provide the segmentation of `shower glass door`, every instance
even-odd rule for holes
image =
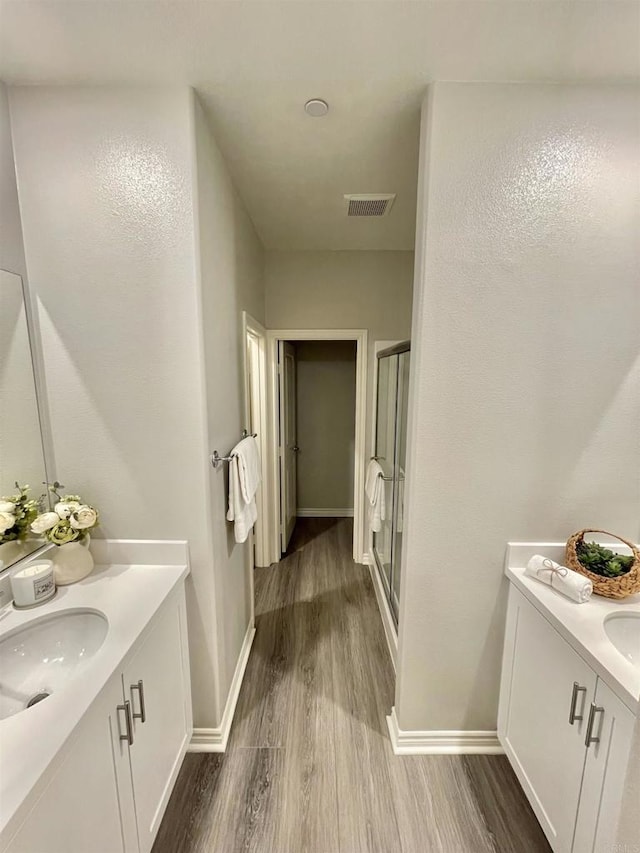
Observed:
[[[410,343],[406,342],[379,352],[378,357],[378,375],[375,455],[383,470],[385,495],[385,511],[380,531],[373,534],[373,552],[395,622],[398,624],[401,571],[402,542],[404,525],[405,464],[406,456],[408,389],[410,358]]]
[[[385,509],[380,531],[373,534],[374,551],[388,597],[390,595],[392,576],[393,536],[393,480],[395,456],[395,431],[397,380],[397,355],[378,360],[378,387],[375,456],[382,468],[384,477]]]
[[[398,369],[396,425],[394,495],[393,552],[393,564],[391,594],[391,606],[398,623],[400,589],[402,548],[404,524],[405,473],[407,430],[408,393],[410,360],[410,352],[406,351],[398,355]]]

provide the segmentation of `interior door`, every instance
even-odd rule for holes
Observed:
[[[280,509],[281,549],[283,554],[287,549],[296,520],[297,503],[296,484],[297,477],[296,412],[296,370],[295,349],[289,342],[278,341],[279,409],[279,447],[280,469]]]

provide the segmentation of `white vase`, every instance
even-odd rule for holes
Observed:
[[[87,533],[85,538],[79,541],[67,543],[56,547],[47,553],[47,557],[51,558],[54,565],[54,575],[56,586],[73,584],[88,576],[94,568],[94,561],[89,549],[90,537]]]

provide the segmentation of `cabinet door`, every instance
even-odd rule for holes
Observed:
[[[574,847],[575,853],[602,853],[613,850],[635,721],[633,714],[612,692],[603,681],[598,679],[594,704],[592,736],[600,740],[588,744]],[[638,836],[640,839],[640,812],[638,812]]]
[[[120,676],[116,676],[107,685],[79,724],[60,764],[43,784],[41,793],[24,822],[5,849],[5,853],[109,853],[132,853],[138,849],[127,743],[119,740],[120,728],[126,732],[124,719],[119,720],[116,708],[122,701]]]
[[[569,853],[572,848],[585,755],[584,739],[589,706],[595,693],[596,677],[590,668],[549,623],[513,586],[510,592],[499,723],[499,736],[505,750],[555,853]],[[575,714],[582,718],[571,725],[569,721],[574,682],[583,689],[576,695]]]
[[[123,685],[125,694],[131,703],[133,717],[133,742],[130,748],[131,765],[140,853],[147,853],[151,848],[187,746],[191,734],[190,691],[188,672],[185,666],[186,648],[184,637],[184,591],[180,597],[174,597],[157,616],[149,630],[123,670]]]

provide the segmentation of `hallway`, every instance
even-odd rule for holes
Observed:
[[[372,851],[385,853],[542,853],[550,848],[504,756],[393,756],[385,719],[393,703],[394,675],[367,567],[354,564],[351,558],[351,519],[308,519],[298,520],[287,556],[278,564],[255,571],[257,629],[226,754],[187,754],[152,853],[234,853],[239,850],[260,853],[349,853]]]

